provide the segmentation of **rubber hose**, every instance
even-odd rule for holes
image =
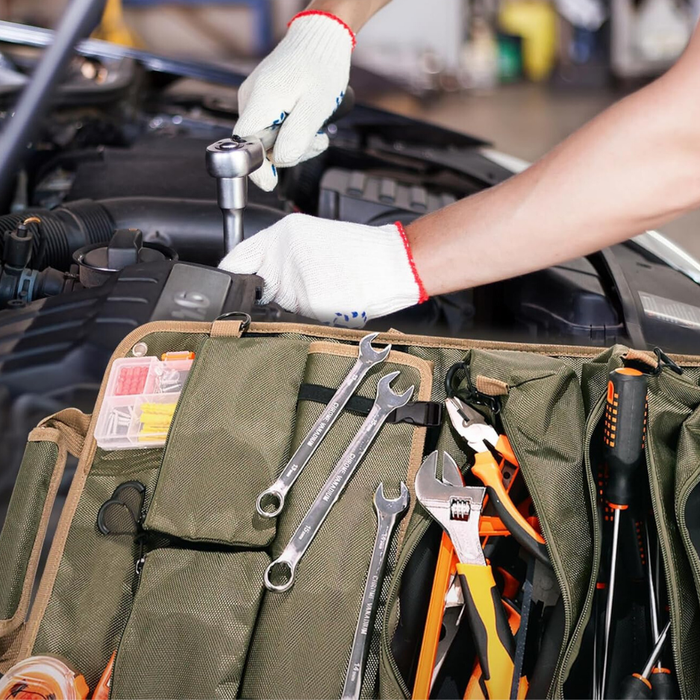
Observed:
[[[109,241],[115,230],[123,228],[138,228],[144,233],[144,240],[159,242],[174,249],[182,260],[215,266],[224,255],[222,215],[215,201],[142,197],[128,197],[94,201],[84,200],[72,202],[52,210],[32,209],[0,216],[0,260],[3,255],[3,232],[14,230],[18,224],[31,216],[39,217],[41,224],[30,224],[35,237],[31,267],[40,270],[50,266],[66,272],[72,263],[72,254],[82,246]],[[284,213],[274,208],[250,204],[246,209],[244,217],[245,237],[249,237],[284,217]]]

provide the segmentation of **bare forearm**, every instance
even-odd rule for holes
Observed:
[[[383,7],[388,4],[391,0],[312,0],[307,9],[328,12],[342,19],[354,32],[358,32],[371,17]]]
[[[407,230],[418,270],[429,294],[445,293],[516,276],[587,254],[661,224],[700,205],[700,104],[697,100],[698,81],[693,76],[695,66],[680,66],[652,85],[622,101],[580,130],[530,169],[495,188],[469,198],[415,222]]]

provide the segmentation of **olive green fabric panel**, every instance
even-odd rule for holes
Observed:
[[[388,498],[398,497],[400,481],[406,482],[415,427],[405,424],[386,424],[370,449],[299,564],[292,588],[285,592],[265,592],[244,678],[242,696],[248,698],[338,698],[342,689],[377,527],[372,497],[381,482]],[[278,533],[272,548],[273,558],[281,553],[319,492],[333,468],[362,424],[362,417],[344,411],[292,488],[278,523]],[[309,357],[304,382],[337,387],[353,365],[355,358],[312,353]],[[358,391],[358,395],[374,399],[379,378],[395,370],[402,372],[391,387],[399,394],[413,384],[417,392],[421,378],[417,369],[388,361],[370,370]],[[304,401],[299,403],[294,445],[298,445],[324,409],[320,404]],[[380,608],[377,621],[382,621],[384,611]],[[391,567],[384,586],[390,583]]]
[[[270,558],[262,551],[232,552],[198,551],[168,548],[152,551],[147,555],[135,601],[118,650],[111,698],[236,698],[249,644],[262,594],[262,576]]]
[[[501,417],[505,431],[517,457],[541,524],[554,570],[562,595],[566,616],[564,641],[560,663],[568,640],[582,611],[593,568],[593,531],[590,478],[585,473],[583,448],[585,424],[585,414],[579,381],[573,369],[558,359],[515,352],[486,352],[475,350],[470,353],[470,370],[473,383],[479,375],[504,382],[509,388],[508,396],[502,398]]]
[[[696,592],[700,597],[700,531],[699,524],[700,504],[700,439],[700,409],[696,409],[683,424],[678,445],[676,473],[676,511],[680,533],[693,573]]]
[[[700,697],[700,608],[693,581],[693,572],[686,554],[676,518],[675,504],[677,476],[676,467],[687,454],[679,452],[683,424],[700,404],[700,388],[685,378],[665,369],[658,377],[649,377],[648,405],[647,463],[656,523],[659,535],[672,616],[672,643],[681,691],[684,697]]]
[[[66,659],[84,675],[91,688],[98,681],[119,641],[132,603],[137,548],[130,535],[103,535],[96,526],[99,507],[110,498],[117,485],[130,480],[138,480],[146,486],[146,503],[152,492],[163,449],[105,452],[98,449],[72,522],[52,593],[38,631],[32,653],[58,655]]]
[[[154,498],[144,527],[188,540],[258,547],[269,545],[275,534],[275,521],[258,516],[255,505],[258,495],[276,479],[288,459],[295,418],[296,401],[306,362],[308,343],[302,340],[239,338],[212,338],[200,349],[174,418]]]
[[[41,519],[51,480],[59,453],[58,445],[52,442],[28,442],[8,508],[4,525],[0,535],[0,558],[2,573],[0,577],[0,620],[12,618],[18,607],[30,558]]]
[[[585,412],[587,416],[606,391],[610,372],[624,365],[623,359],[628,350],[625,346],[616,345],[601,354],[592,361],[585,364],[582,369],[581,384]]]

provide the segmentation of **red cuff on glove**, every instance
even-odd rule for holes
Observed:
[[[401,222],[397,221],[395,224],[402,239],[409,263],[419,290],[419,298],[418,303],[421,304],[428,300],[429,298],[418,272],[413,256],[408,238],[404,228]]]
[[[340,18],[330,13],[318,10],[307,10],[299,13],[292,18],[287,25],[289,27],[297,19],[306,16],[312,16],[314,15],[327,17],[337,22],[348,31],[351,37],[352,45],[352,49],[354,50],[356,43],[356,35],[348,25]]]

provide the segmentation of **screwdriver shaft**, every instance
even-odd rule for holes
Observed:
[[[613,524],[613,533],[609,576],[608,595],[606,606],[604,628],[603,659],[603,668],[600,685],[600,691],[601,697],[605,697],[607,671],[609,652],[609,642],[612,616],[618,548],[620,520],[620,509],[614,509]]]
[[[658,612],[656,598],[656,593],[654,583],[654,576],[652,570],[651,552],[648,522],[645,527],[645,531],[647,559],[647,569],[649,601],[651,624],[652,639],[657,640],[659,636]],[[659,661],[658,667],[660,670],[661,666]]]

